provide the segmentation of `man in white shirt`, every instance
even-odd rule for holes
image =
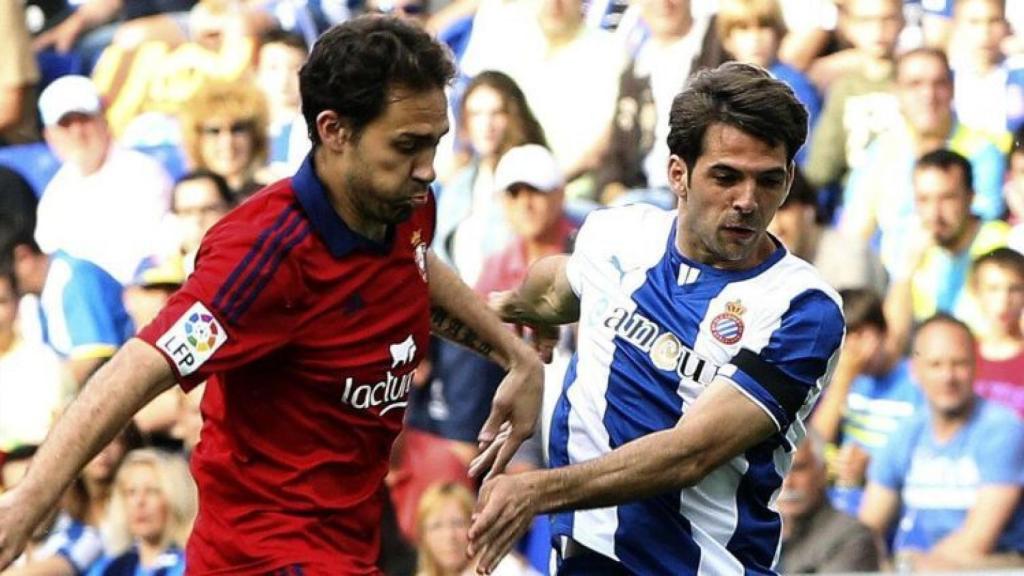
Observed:
[[[103,114],[100,98],[90,79],[80,76],[65,76],[51,83],[40,96],[39,105],[46,141],[63,164],[44,192],[39,205],[36,240],[45,253],[63,250],[76,257],[94,262],[123,284],[130,281],[140,261],[154,251],[160,222],[169,209],[170,178],[160,164],[141,153],[115,146]]]

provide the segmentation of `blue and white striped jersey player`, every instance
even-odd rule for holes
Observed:
[[[539,261],[516,291],[496,295],[492,302],[507,320],[539,326],[579,321],[578,349],[569,367],[550,428],[550,470],[492,477],[484,484],[470,536],[478,572],[487,573],[538,513],[552,512],[559,574],[709,575],[776,574],[782,523],[773,503],[805,431],[804,421],[831,373],[845,332],[840,299],[811,265],[792,255],[765,229],[789,190],[794,174],[794,155],[806,138],[807,114],[788,87],[757,67],[732,63],[698,74],[673,102],[670,119],[668,176],[679,201],[677,211],[637,205],[593,212],[579,233],[574,254]]]

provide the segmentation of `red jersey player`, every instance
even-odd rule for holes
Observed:
[[[510,368],[481,436],[483,446],[494,440],[503,425],[511,436],[497,451],[495,470],[500,470],[533,427],[539,407],[542,373],[538,356],[509,332],[428,249],[434,230],[434,202],[428,187],[435,175],[432,165],[437,142],[448,129],[444,88],[455,71],[444,49],[422,32],[393,18],[365,17],[335,27],[322,36],[300,74],[303,112],[315,147],[295,176],[262,190],[210,229],[199,251],[196,270],[159,316],[97,373],[55,427],[24,481],[0,498],[0,570],[22,549],[27,535],[79,470],[146,402],[177,381],[187,389],[207,379],[202,411],[206,422],[191,464],[200,492],[200,510],[186,553],[191,574],[376,574],[382,485],[392,441],[400,430],[413,370],[425,353],[431,329],[497,360]]]

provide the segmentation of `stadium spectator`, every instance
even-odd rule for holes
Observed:
[[[877,256],[867,243],[844,234],[839,230],[825,225],[822,220],[816,194],[798,169],[789,193],[769,225],[769,230],[795,255],[815,265],[827,282],[837,290],[848,288],[870,288],[882,294],[887,284],[885,271]]]
[[[923,154],[947,147],[968,159],[972,167],[973,212],[986,221],[1001,217],[1004,209],[1002,194],[1004,167],[1004,155],[988,135],[959,122],[952,108],[953,89],[952,74],[944,53],[937,49],[921,48],[901,55],[897,62],[897,89],[903,121],[878,137],[868,148],[863,162],[852,171],[846,188],[842,226],[849,234],[867,241],[879,231],[883,262],[891,268],[900,249],[907,240],[905,233],[914,214],[914,164]]]
[[[610,32],[585,25],[582,0],[545,0],[517,5],[500,1],[482,3],[476,19],[488,19],[488,13],[498,12],[501,19],[493,24],[501,29],[474,26],[473,33],[462,62],[462,73],[473,75],[485,70],[496,70],[507,73],[520,86],[544,130],[548,145],[571,181],[596,166],[615,110],[616,83],[623,66],[622,49]]]
[[[1024,315],[1024,255],[1009,248],[999,248],[974,260],[970,282],[972,294],[980,312],[979,325],[975,331],[979,343],[977,372],[975,378],[975,391],[979,396],[1007,406],[1024,418],[1024,333],[1021,328]]]
[[[1002,47],[1011,30],[1006,19],[1006,0],[957,0],[953,11],[952,30],[954,41],[949,43],[947,50],[954,73],[955,107],[958,120],[964,124],[1000,139],[1001,145],[1005,140],[1007,131],[1013,131],[1024,122],[1024,68],[1005,56]]]
[[[269,111],[266,99],[258,88],[244,81],[228,82],[211,82],[203,85],[189,101],[181,115],[181,130],[185,151],[194,169],[211,171],[224,178],[236,203],[245,200],[264,184],[266,175],[260,171],[265,166],[269,149]]]
[[[572,257],[554,256],[537,262],[517,290],[500,294],[492,303],[507,321],[546,325],[580,321],[578,347],[552,419],[549,470],[494,476],[484,484],[469,539],[482,571],[492,567],[538,512],[556,511],[552,529],[563,574],[694,573],[706,565],[721,573],[774,571],[782,524],[770,501],[790,466],[790,447],[802,441],[804,425],[838,352],[844,329],[838,296],[809,264],[791,255],[765,231],[793,181],[793,158],[807,135],[807,113],[786,85],[757,66],[729,63],[697,74],[673,102],[667,171],[680,205],[673,211],[640,204],[590,213],[579,234]],[[471,468],[478,472],[488,464],[489,450]]]
[[[64,507],[55,507],[37,528],[21,557],[15,561],[12,567],[1,574],[5,576],[81,576],[102,554],[103,546],[99,530],[86,524],[72,512]],[[0,465],[0,491],[13,488],[24,475],[37,449],[36,445],[24,445],[10,452]]]
[[[893,91],[895,78],[893,58],[897,40],[903,21],[901,0],[849,0],[843,3],[841,12],[849,22],[848,31],[853,47],[833,56],[849,60],[853,65],[828,86],[821,115],[810,139],[807,162],[804,166],[805,175],[814,188],[818,188],[843,182],[849,170],[860,165],[867,147],[878,134],[895,125],[899,118],[898,103]]]
[[[869,480],[859,518],[881,536],[899,519],[893,550],[899,567],[910,571],[980,569],[1008,563],[1020,563],[1024,540],[1024,507],[1019,506],[1024,472],[1024,424],[1008,409],[976,397],[973,391],[976,343],[968,327],[952,317],[940,314],[924,322],[913,340],[913,371],[928,401],[928,408],[894,431],[886,448],[871,463]]]
[[[301,161],[301,156],[293,157],[291,143],[294,137],[293,130],[304,132],[304,124],[301,117],[298,77],[298,72],[308,56],[308,49],[302,37],[280,30],[272,30],[262,36],[256,64],[256,81],[266,97],[270,112],[268,130],[270,145],[268,157],[273,174],[283,177],[294,172]]]
[[[880,297],[869,289],[841,290],[847,330],[843,348],[833,374],[832,382],[814,412],[810,425],[830,447],[839,449],[828,456],[834,473],[836,486],[831,493],[833,504],[843,512],[856,516],[863,493],[868,465],[872,457],[887,444],[892,431],[920,410],[924,403],[923,395],[911,376],[909,364],[899,353],[893,351],[888,341],[887,325]]]
[[[923,155],[917,162],[913,174],[914,198],[914,217],[908,222],[899,256],[890,267],[893,281],[886,299],[886,314],[895,350],[902,350],[908,340],[914,322],[919,322],[939,311],[968,319],[971,314],[969,299],[963,298],[972,259],[1006,244],[1009,226],[1001,220],[983,221],[972,214],[970,209],[974,193],[972,186],[972,166],[966,158],[950,150],[940,149]]]
[[[611,120],[608,144],[598,164],[596,174],[599,200],[607,205],[629,190],[656,190],[672,204],[672,196],[664,169],[669,153],[665,141],[668,133],[667,120],[673,98],[684,85],[690,75],[700,69],[716,66],[726,60],[711,17],[693,18],[690,0],[645,0],[638,5],[644,39],[634,50],[630,59],[619,77],[614,116]]]
[[[112,276],[92,262],[74,257],[63,251],[58,251],[50,255],[44,254],[29,233],[23,232],[8,241],[7,245],[0,247],[0,258],[12,263],[18,289],[21,294],[33,294],[39,297],[46,343],[61,356],[76,390],[80,390],[87,380],[134,332],[134,327],[122,301],[123,288]]]
[[[204,0],[197,3],[174,24],[178,37],[184,32],[184,38],[156,38],[115,42],[105,49],[100,56],[92,75],[107,105],[106,116],[114,134],[126,143],[178,143],[174,130],[174,117],[182,112],[189,99],[208,82],[234,82],[250,72],[256,50],[256,40],[245,25],[246,12],[239,2],[228,0]]]
[[[295,176],[268,187],[227,215],[204,239],[195,270],[161,314],[92,378],[47,437],[26,477],[13,492],[0,495],[0,567],[8,565],[42,515],[80,468],[147,400],[179,381],[187,391],[205,380],[203,440],[192,454],[192,467],[203,498],[188,549],[189,571],[262,574],[278,570],[314,573],[371,573],[378,556],[383,484],[391,445],[401,428],[413,372],[426,352],[430,330],[468,346],[502,363],[509,371],[492,402],[492,415],[480,433],[481,450],[495,445],[499,472],[533,429],[540,404],[543,369],[535,351],[514,337],[459,278],[427,249],[433,234],[432,164],[438,141],[448,128],[445,88],[455,70],[444,48],[421,30],[392,17],[360,17],[330,29],[319,39],[300,75],[301,106],[316,147]]]
[[[142,447],[142,436],[132,421],[98,452],[83,468],[80,475],[80,493],[75,495],[79,501],[74,504],[80,511],[79,517],[90,526],[100,527],[106,517],[114,486],[115,476],[123,460],[129,452]]]
[[[718,37],[729,54],[738,61],[755,64],[769,70],[776,77],[787,83],[807,109],[809,118],[809,130],[814,127],[821,110],[822,98],[817,89],[801,71],[779,60],[778,56],[780,44],[786,33],[780,0],[724,0],[720,3],[716,20]],[[798,163],[803,165],[808,147],[803,147],[797,156]]]
[[[426,490],[419,502],[416,519],[419,537],[417,576],[469,576],[474,573],[470,558],[466,554],[468,543],[467,534],[475,504],[474,495],[462,484],[446,483],[436,483]],[[519,555],[513,554],[508,556],[490,573],[494,576],[540,576]]]
[[[438,198],[437,232],[432,246],[439,258],[453,266],[464,280],[471,285],[476,282],[485,259],[505,246],[510,234],[504,217],[501,193],[493,187],[493,174],[498,161],[507,150],[525,144],[546,144],[544,132],[529,106],[525,96],[516,83],[503,72],[483,71],[470,81],[462,97],[458,129],[459,137],[467,147],[464,163],[445,185]]]
[[[825,493],[828,485],[823,440],[810,430],[793,457],[791,469],[784,479],[776,502],[783,519],[783,531],[780,564],[780,569],[789,574],[870,572],[879,570],[879,548],[871,531],[855,519],[832,507]]]
[[[1007,157],[1006,180],[1004,187],[1004,198],[1007,209],[1007,220],[1013,226],[1008,243],[1010,247],[1024,254],[1024,125],[1013,134],[1013,144]]]
[[[150,449],[140,449],[128,453],[117,471],[110,503],[103,526],[105,554],[88,572],[88,576],[121,576],[125,574],[160,574],[164,576],[182,576],[185,570],[184,548],[196,513],[196,490],[185,461],[178,456]]]
[[[0,146],[29,142],[38,139],[39,135],[35,112],[35,87],[39,80],[39,71],[31,46],[31,42],[25,23],[24,6],[20,0],[0,0],[0,52],[4,61],[0,68]]]
[[[63,164],[48,185],[39,203],[36,239],[43,251],[49,254],[60,250],[97,264],[122,284],[130,282],[141,260],[154,252],[157,240],[153,234],[168,211],[171,182],[163,168],[155,161],[139,152],[122,148],[114,143],[102,114],[101,102],[92,81],[82,76],[65,76],[51,83],[40,96],[39,107],[45,128],[44,133],[48,144]]]
[[[19,445],[40,444],[45,437],[52,423],[70,396],[60,361],[55,352],[42,343],[22,338],[16,326],[16,319],[19,299],[16,290],[15,275],[9,264],[0,263],[0,454]]]
[[[383,14],[403,18],[419,27],[424,27],[430,16],[430,6],[428,0],[366,0],[366,7],[367,12],[378,14]]]
[[[187,173],[179,178],[172,191],[171,209],[176,221],[180,243],[179,248],[186,276],[194,270],[196,254],[203,238],[210,228],[234,206],[234,198],[226,180],[220,175],[208,170],[201,169]]]

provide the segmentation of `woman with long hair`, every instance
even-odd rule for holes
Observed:
[[[433,247],[439,256],[455,266],[462,278],[472,285],[476,281],[485,258],[505,245],[508,235],[502,209],[501,194],[493,188],[493,173],[499,159],[509,149],[528,143],[547,145],[543,130],[532,112],[521,89],[507,74],[486,70],[473,78],[464,91],[458,115],[457,134],[464,147],[459,156],[461,167],[442,189],[438,199],[437,229]]]
[[[118,471],[106,519],[102,529],[107,554],[89,571],[89,576],[131,576],[137,574],[159,574],[163,576],[177,576],[184,573],[184,549],[196,512],[196,490],[184,459],[178,456],[152,449],[140,449],[127,454]]]

